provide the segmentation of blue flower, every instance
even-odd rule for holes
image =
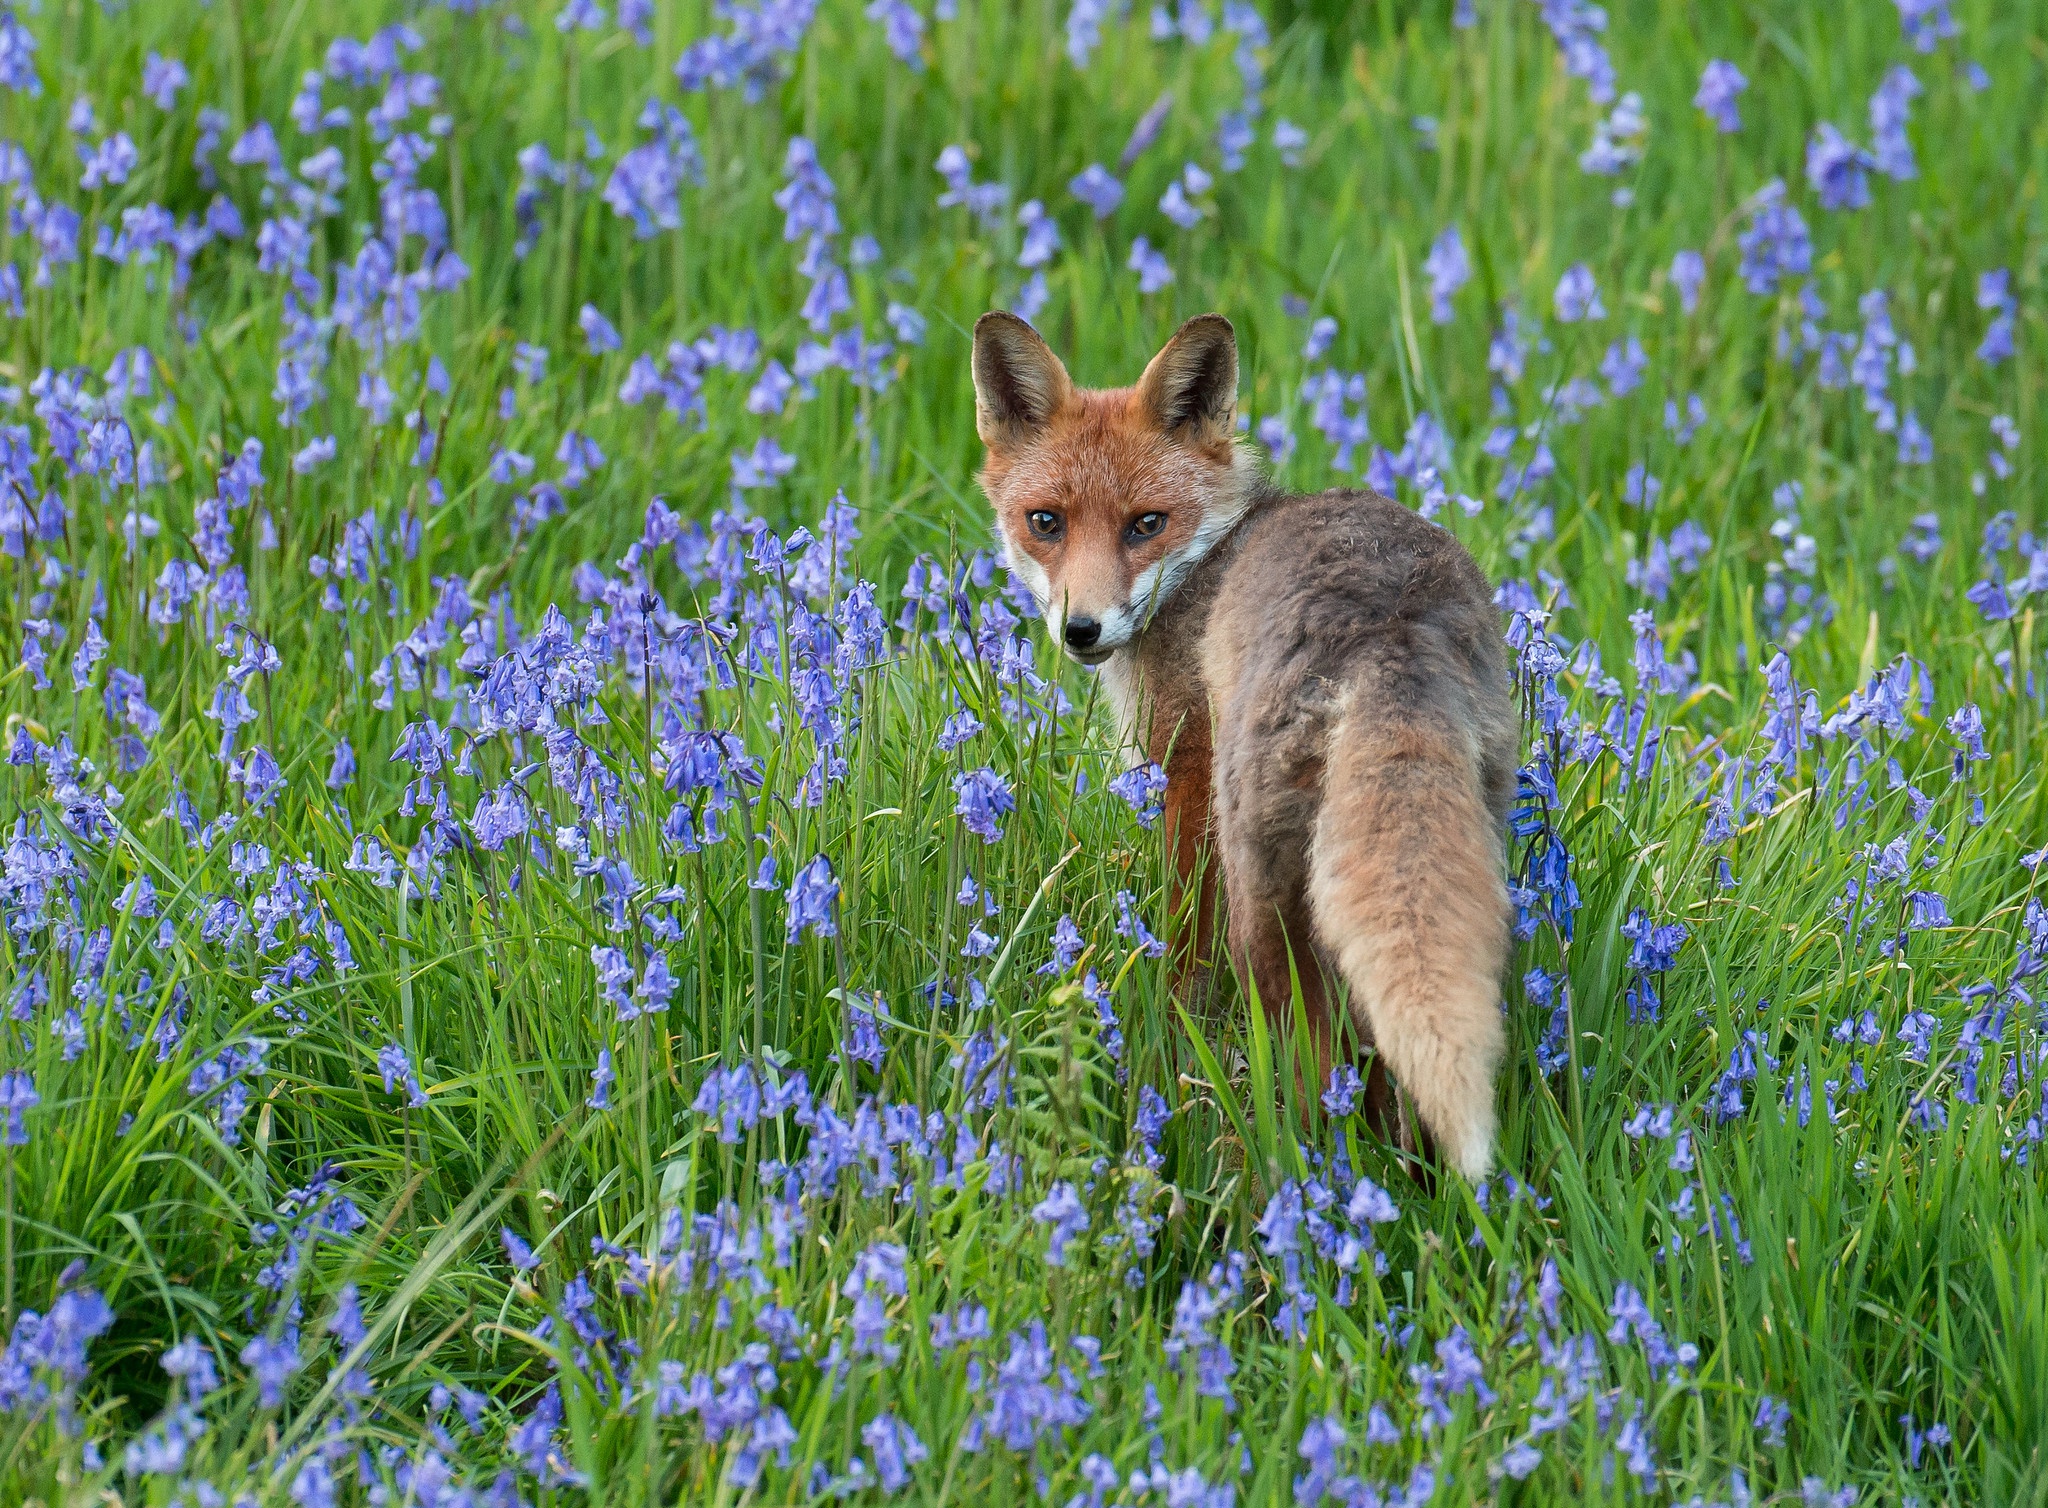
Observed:
[[[1175,281],[1174,271],[1161,252],[1152,246],[1146,237],[1140,236],[1134,240],[1127,264],[1128,268],[1139,273],[1139,291],[1143,294],[1155,293]]]
[[[787,891],[788,916],[785,942],[794,945],[807,931],[821,937],[837,936],[836,904],[840,888],[829,861],[819,854],[798,872]]]
[[[1806,170],[1808,180],[1818,193],[1823,208],[1833,210],[1855,210],[1866,206],[1870,199],[1866,172],[1877,164],[1870,153],[1848,141],[1833,124],[1821,121],[1807,145]]]
[[[1472,277],[1472,267],[1457,226],[1449,225],[1439,233],[1422,264],[1422,269],[1428,279],[1432,319],[1437,325],[1449,324],[1454,318],[1451,299]]]
[[[591,354],[603,354],[619,349],[622,343],[619,332],[593,304],[585,303],[579,311],[578,323],[585,336],[587,351]]]
[[[250,1340],[238,1357],[258,1384],[261,1408],[277,1408],[283,1403],[286,1386],[291,1375],[301,1368],[302,1362],[296,1345],[292,1339],[259,1335]]]
[[[25,1112],[42,1102],[35,1087],[31,1073],[24,1068],[0,1074],[0,1110],[5,1112],[6,1120],[4,1134],[0,1134],[0,1146],[27,1146],[29,1139],[25,1124]]]
[[[1108,782],[1108,790],[1129,805],[1143,827],[1150,829],[1163,813],[1163,798],[1168,786],[1168,777],[1158,763],[1152,762],[1131,768]]]
[[[953,786],[956,796],[955,814],[961,818],[966,829],[991,844],[1002,838],[1001,819],[1016,809],[1011,784],[990,767],[982,767],[955,776]]]
[[[189,84],[189,74],[182,62],[176,59],[167,59],[152,51],[146,55],[142,80],[142,92],[161,110],[167,113],[175,108],[177,95]]]
[[[1352,1114],[1365,1085],[1355,1067],[1349,1063],[1339,1063],[1331,1069],[1328,1086],[1321,1096],[1321,1102],[1326,1112],[1333,1116],[1342,1117]]]
[[[508,1260],[515,1270],[523,1273],[531,1271],[539,1265],[540,1259],[519,1235],[507,1227],[501,1227],[500,1239]]]
[[[1117,209],[1124,197],[1124,186],[1099,163],[1092,163],[1069,182],[1069,192],[1089,206],[1098,220],[1105,219]]]
[[[1554,312],[1561,323],[1572,323],[1589,319],[1603,319],[1606,314],[1592,272],[1584,263],[1575,264],[1562,275],[1554,293]]]
[[[390,1095],[402,1088],[408,1093],[407,1104],[409,1108],[424,1108],[429,1102],[404,1049],[400,1044],[392,1042],[379,1049],[378,1066],[385,1092]]]
[[[1065,1265],[1065,1253],[1067,1245],[1086,1231],[1090,1222],[1087,1211],[1070,1181],[1063,1180],[1054,1184],[1047,1197],[1033,1208],[1032,1214],[1035,1221],[1052,1227],[1046,1258],[1047,1264],[1057,1267]]]
[[[1692,104],[1710,118],[1720,132],[1730,134],[1740,131],[1742,123],[1737,105],[1738,98],[1748,87],[1748,80],[1734,64],[1718,59],[1707,62]]]

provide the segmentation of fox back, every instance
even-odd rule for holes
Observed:
[[[1494,1143],[1493,1077],[1504,1047],[1499,985],[1510,945],[1502,843],[1518,738],[1499,623],[1483,573],[1447,531],[1370,492],[1288,495],[1267,485],[1234,438],[1236,355],[1232,327],[1216,314],[1189,321],[1129,389],[1081,391],[1029,325],[997,313],[977,323],[974,362],[978,429],[989,451],[982,475],[1012,566],[1039,600],[1054,638],[1071,658],[1100,667],[1117,702],[1125,740],[1168,770],[1167,818],[1183,879],[1206,873],[1205,848],[1222,876],[1231,960],[1270,1012],[1289,1015],[1297,980],[1324,1070],[1342,1053],[1341,997],[1357,1037],[1374,1049],[1371,1107],[1385,1128],[1409,1140],[1385,1071],[1407,1092],[1432,1140],[1467,1177],[1484,1176]]]

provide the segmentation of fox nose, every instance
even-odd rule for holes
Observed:
[[[1086,650],[1093,647],[1099,640],[1102,626],[1095,618],[1068,618],[1064,630],[1064,640],[1069,647],[1079,650]]]

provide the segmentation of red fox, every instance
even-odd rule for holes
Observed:
[[[1328,977],[1346,982],[1354,1027],[1376,1049],[1374,1097],[1384,1125],[1393,1102],[1380,1068],[1391,1069],[1441,1153],[1472,1181],[1486,1176],[1494,1140],[1493,1078],[1504,1049],[1500,983],[1511,939],[1502,842],[1519,741],[1504,640],[1485,577],[1453,536],[1398,504],[1364,491],[1287,495],[1264,479],[1234,430],[1238,361],[1233,326],[1216,313],[1187,321],[1130,388],[1080,390],[1043,339],[1021,318],[994,312],[976,322],[972,363],[978,432],[988,451],[979,481],[993,505],[1010,564],[1042,605],[1051,636],[1073,660],[1099,667],[1129,745],[1166,767],[1169,837],[1184,881],[1210,843],[1221,867],[1231,959],[1270,1010],[1289,1015],[1297,973],[1325,1072],[1337,1045]]]

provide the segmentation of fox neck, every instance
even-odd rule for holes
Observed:
[[[1143,627],[1103,663],[1100,672],[1103,689],[1114,711],[1120,744],[1131,759],[1164,761],[1169,747],[1188,738],[1191,719],[1206,737],[1208,722],[1207,695],[1200,671],[1200,643],[1220,575],[1226,564],[1232,534],[1266,494],[1246,466],[1243,487],[1232,496],[1218,499],[1195,540],[1175,558],[1164,562]]]

